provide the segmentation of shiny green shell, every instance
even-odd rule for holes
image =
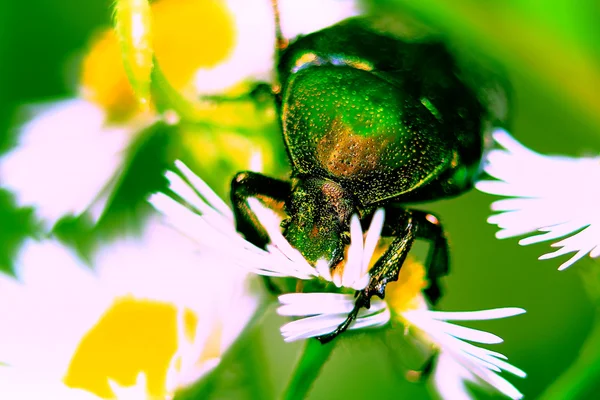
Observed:
[[[468,188],[481,156],[482,109],[472,92],[454,75],[452,59],[442,45],[427,43],[406,43],[373,31],[359,20],[350,21],[300,39],[290,47],[282,59],[280,69],[283,85],[281,113],[284,138],[296,175],[319,176],[334,180],[350,190],[364,206],[416,193],[423,199],[455,194]]]

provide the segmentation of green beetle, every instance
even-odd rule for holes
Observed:
[[[313,265],[321,258],[327,259],[332,270],[343,260],[345,247],[349,242],[349,220],[354,213],[359,215],[363,228],[367,227],[375,210],[384,206],[387,218],[381,235],[393,238],[390,246],[370,270],[370,282],[364,290],[358,292],[354,309],[335,332],[318,338],[325,343],[345,330],[354,319],[361,307],[369,307],[372,295],[384,298],[386,283],[397,280],[400,269],[415,239],[422,238],[432,242],[426,265],[430,285],[424,292],[433,305],[441,297],[440,278],[449,272],[449,255],[447,241],[437,218],[430,213],[403,207],[401,203],[434,200],[459,194],[471,188],[478,172],[482,153],[483,132],[493,118],[475,91],[461,79],[456,62],[443,43],[408,42],[378,31],[367,19],[353,18],[312,34],[299,38],[281,52],[278,64],[280,90],[276,96],[283,135],[292,167],[291,183],[252,172],[240,172],[232,181],[231,194],[238,230],[256,245],[263,246],[268,242],[267,234],[257,222],[247,203],[249,196],[281,202],[289,218],[283,222],[284,236]]]

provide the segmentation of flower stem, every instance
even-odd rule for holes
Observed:
[[[153,95],[159,111],[163,111],[166,109],[173,109],[182,119],[195,120],[194,106],[172,86],[162,71],[156,59],[155,58],[152,73],[152,83]]]
[[[195,98],[187,97],[171,84],[155,58],[152,73],[152,96],[157,110],[160,114],[169,111],[174,112],[182,122],[193,125],[197,128],[212,129],[218,130],[229,129],[246,133],[264,129],[265,125],[265,117],[267,122],[275,120],[271,114],[273,102],[269,99],[258,100],[249,92],[243,95],[229,96],[225,94],[221,96],[206,96]]]
[[[321,344],[317,339],[310,339],[305,341],[305,346],[287,387],[283,393],[282,400],[295,400],[304,399],[318,376],[322,367],[329,357],[334,347],[335,341],[325,344]]]

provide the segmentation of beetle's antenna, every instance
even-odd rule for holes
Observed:
[[[276,42],[276,53],[277,61],[279,61],[279,57],[281,52],[288,46],[288,42],[283,35],[281,30],[280,15],[278,3],[278,0],[271,0],[273,10],[275,26]]]

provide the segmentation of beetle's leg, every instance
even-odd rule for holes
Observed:
[[[425,265],[427,273],[427,278],[429,285],[423,292],[433,306],[439,301],[442,295],[442,291],[440,279],[448,274],[450,262],[449,251],[447,240],[438,218],[432,214],[420,211],[414,211],[419,214],[414,216],[422,221],[419,225],[417,237],[431,241],[431,245]]]
[[[218,103],[235,102],[241,102],[254,101],[255,103],[262,104],[273,100],[275,95],[270,84],[263,82],[256,82],[249,92],[244,93],[237,95],[225,95],[221,94],[207,95],[200,95],[199,100]]]
[[[279,9],[278,0],[271,0],[271,3],[273,11],[275,28],[276,42],[276,49],[275,47],[276,55],[276,62],[279,62],[281,52],[286,49],[289,44],[287,40],[283,35],[281,29],[280,14]]]
[[[386,210],[386,220],[382,232],[382,236],[395,237],[386,251],[370,270],[370,280],[366,288],[358,292],[354,308],[343,323],[331,333],[317,338],[323,343],[328,342],[347,329],[357,315],[361,307],[369,308],[371,296],[376,295],[382,299],[385,295],[385,289],[388,283],[397,280],[402,266],[413,243],[416,238],[431,240],[432,245],[425,265],[430,286],[423,291],[432,303],[437,302],[441,295],[439,278],[448,273],[449,254],[447,243],[437,218],[431,214],[422,211],[405,209],[390,206]]]
[[[356,317],[361,307],[370,308],[370,299],[374,294],[383,299],[387,283],[397,280],[400,268],[407,256],[416,236],[416,225],[411,211],[400,209],[392,209],[392,215],[388,215],[385,222],[382,233],[385,236],[396,236],[389,247],[379,260],[375,264],[370,271],[371,278],[366,288],[361,291],[357,292],[354,308],[343,323],[331,333],[317,337],[321,343],[326,343],[332,340],[338,335],[346,330]]]
[[[236,222],[236,229],[243,234],[248,241],[259,247],[264,248],[269,241],[268,235],[249,206],[247,200],[251,197],[255,197],[268,202],[284,203],[291,193],[291,183],[276,179],[257,173],[249,171],[245,171],[237,174],[233,179],[231,185],[231,199]]]
[[[396,207],[386,207],[387,218],[382,231],[382,236],[396,238],[385,253],[376,263],[370,271],[371,279],[365,291],[366,293],[365,306],[369,307],[369,300],[374,294],[383,299],[386,285],[390,282],[398,279],[399,272],[414,239],[424,239],[430,241],[431,245],[425,265],[429,287],[423,291],[430,302],[435,305],[441,296],[441,287],[439,279],[449,273],[449,251],[447,241],[437,217],[430,213],[418,210],[407,210]]]
[[[245,236],[246,239],[255,245],[264,248],[269,241],[268,235],[249,206],[247,200],[251,197],[256,197],[265,200],[273,200],[277,202],[284,202],[288,198],[291,191],[291,186],[289,182],[279,180],[257,173],[249,171],[237,173],[233,179],[231,185],[231,199],[236,222],[236,229]],[[280,294],[280,289],[275,286],[269,277],[264,276],[263,280],[270,293],[275,294]]]

